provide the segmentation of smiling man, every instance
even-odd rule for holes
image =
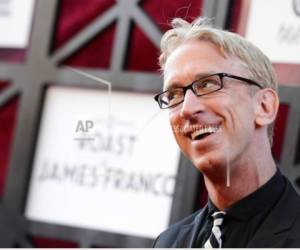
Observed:
[[[300,247],[300,199],[290,183],[277,168],[271,152],[273,125],[278,110],[279,102],[275,72],[269,59],[256,47],[248,41],[236,34],[211,27],[206,19],[200,18],[191,23],[178,19],[173,19],[173,29],[166,32],[161,41],[160,65],[164,76],[164,91],[154,97],[161,109],[169,109],[169,119],[177,142],[183,152],[203,175],[209,197],[208,204],[200,210],[172,226],[160,235],[154,243],[155,247],[276,247]]]

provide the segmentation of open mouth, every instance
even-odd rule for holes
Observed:
[[[206,125],[196,130],[190,134],[190,138],[193,140],[201,140],[217,132],[220,128],[220,126],[218,125]]]

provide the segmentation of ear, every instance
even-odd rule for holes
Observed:
[[[256,114],[255,122],[258,127],[267,126],[275,121],[279,105],[279,99],[278,95],[274,90],[270,88],[266,88],[261,90],[257,92],[255,96],[256,101],[255,116]]]

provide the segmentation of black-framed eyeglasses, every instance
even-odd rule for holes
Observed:
[[[169,89],[154,96],[155,101],[159,104],[160,109],[165,109],[173,107],[183,102],[186,93],[189,88],[196,96],[203,96],[221,90],[224,86],[223,82],[223,78],[226,77],[242,81],[248,84],[257,86],[261,89],[263,89],[262,85],[250,79],[238,76],[225,73],[216,73],[201,78],[193,82],[189,85],[184,87],[173,87]]]

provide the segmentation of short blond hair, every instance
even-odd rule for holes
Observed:
[[[159,58],[159,62],[162,72],[164,72],[165,63],[172,52],[181,45],[190,40],[202,40],[210,42],[217,46],[220,52],[224,57],[231,56],[239,59],[243,65],[248,71],[252,80],[259,82],[263,88],[271,88],[277,92],[278,88],[277,80],[275,72],[271,62],[266,55],[264,55],[260,49],[246,39],[235,33],[219,29],[212,26],[210,19],[199,17],[190,23],[180,18],[176,18],[172,20],[172,29],[168,30],[163,36],[161,40],[161,53]],[[274,123],[268,126],[268,135],[271,146],[273,141],[273,131]]]

